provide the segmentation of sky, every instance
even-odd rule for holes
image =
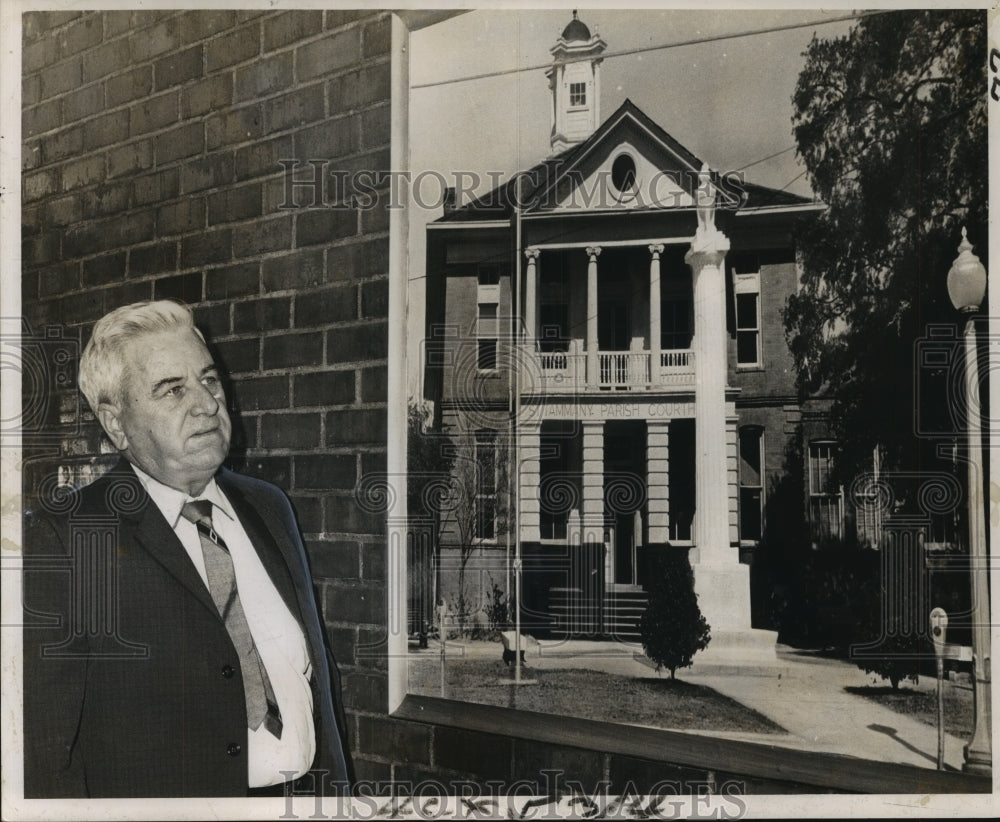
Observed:
[[[794,149],[792,95],[812,36],[824,39],[846,36],[855,21],[823,22],[851,14],[846,10],[617,10],[581,9],[578,18],[608,43],[601,69],[601,119],[608,117],[627,97],[694,154],[718,171],[737,170],[771,155],[779,155],[745,170],[746,180],[809,197],[813,194]],[[573,15],[570,10],[507,10],[474,10],[412,34],[410,45],[410,168],[413,173],[432,169],[452,181],[455,171],[502,173],[505,180],[515,171],[529,168],[550,154],[550,94],[544,68],[551,63],[550,50]],[[432,208],[410,207],[409,339],[422,336],[425,225],[442,214],[440,204]],[[698,43],[690,41],[801,24],[811,24],[804,27]],[[615,52],[680,43],[689,44],[619,56]],[[419,393],[416,370],[411,359],[409,391]],[[513,70],[526,70],[458,82],[442,81]],[[433,200],[433,185],[423,193]]]

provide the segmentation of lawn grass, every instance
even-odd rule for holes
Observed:
[[[672,729],[740,732],[769,734],[784,733],[784,729],[762,715],[707,687],[669,678],[669,675],[634,678],[578,668],[547,669],[525,668],[521,676],[537,681],[535,685],[509,685],[514,673],[494,660],[476,659],[453,660],[447,663],[444,695],[441,691],[439,663],[432,659],[410,659],[410,692],[462,701],[551,714]]]
[[[933,727],[937,727],[937,689],[916,689],[902,684],[897,691],[888,686],[846,687],[847,692],[867,698],[897,713],[911,717]],[[946,732],[960,738],[969,738],[973,729],[973,694],[971,686],[946,681],[944,688],[944,715]]]

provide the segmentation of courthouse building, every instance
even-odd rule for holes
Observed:
[[[783,471],[786,446],[804,420],[779,312],[799,281],[792,235],[798,223],[822,210],[822,204],[712,170],[630,100],[602,119],[600,70],[606,43],[575,16],[551,50],[551,156],[475,201],[445,204],[445,214],[427,226],[427,346],[424,396],[434,402],[439,427],[479,466],[476,550],[469,567],[487,568],[494,581],[504,576],[518,550],[522,558],[525,631],[632,636],[654,552],[684,549],[690,555],[700,604],[716,640],[730,633],[747,638],[751,628],[748,562],[761,535],[768,483]],[[835,446],[817,433],[805,445],[812,485],[802,503],[817,526],[837,535],[844,519],[841,492],[826,481]],[[445,553],[463,537],[445,515],[440,536]]]

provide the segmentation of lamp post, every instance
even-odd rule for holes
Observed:
[[[972,737],[964,748],[965,760],[964,769],[969,772],[990,774],[991,770],[990,644],[991,640],[987,568],[988,564],[983,502],[982,443],[980,407],[974,400],[978,393],[979,380],[975,322],[973,313],[978,310],[986,290],[987,273],[979,258],[973,254],[963,226],[959,253],[947,275],[947,286],[952,305],[966,316],[965,337],[965,391],[969,449],[968,471],[969,557],[971,581],[973,674],[974,682],[974,725]]]

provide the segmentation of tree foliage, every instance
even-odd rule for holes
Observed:
[[[698,607],[693,574],[687,554],[682,548],[661,551],[651,565],[650,581],[647,586],[649,600],[639,624],[640,634],[645,654],[656,666],[657,672],[666,667],[674,679],[676,669],[691,665],[695,654],[706,647],[710,640],[710,627]]]
[[[986,87],[983,75],[986,50],[986,16],[982,10],[882,12],[865,18],[846,36],[830,40],[812,39],[793,99],[795,139],[815,192],[829,206],[799,237],[803,269],[802,288],[788,300],[784,319],[803,394],[827,393],[832,399],[831,422],[844,447],[840,466],[852,474],[867,463],[875,445],[882,445],[888,469],[914,464],[913,418],[918,403],[942,400],[916,396],[915,347],[929,323],[957,321],[946,291],[946,274],[955,257],[964,225],[980,259],[987,260],[988,165]]]

